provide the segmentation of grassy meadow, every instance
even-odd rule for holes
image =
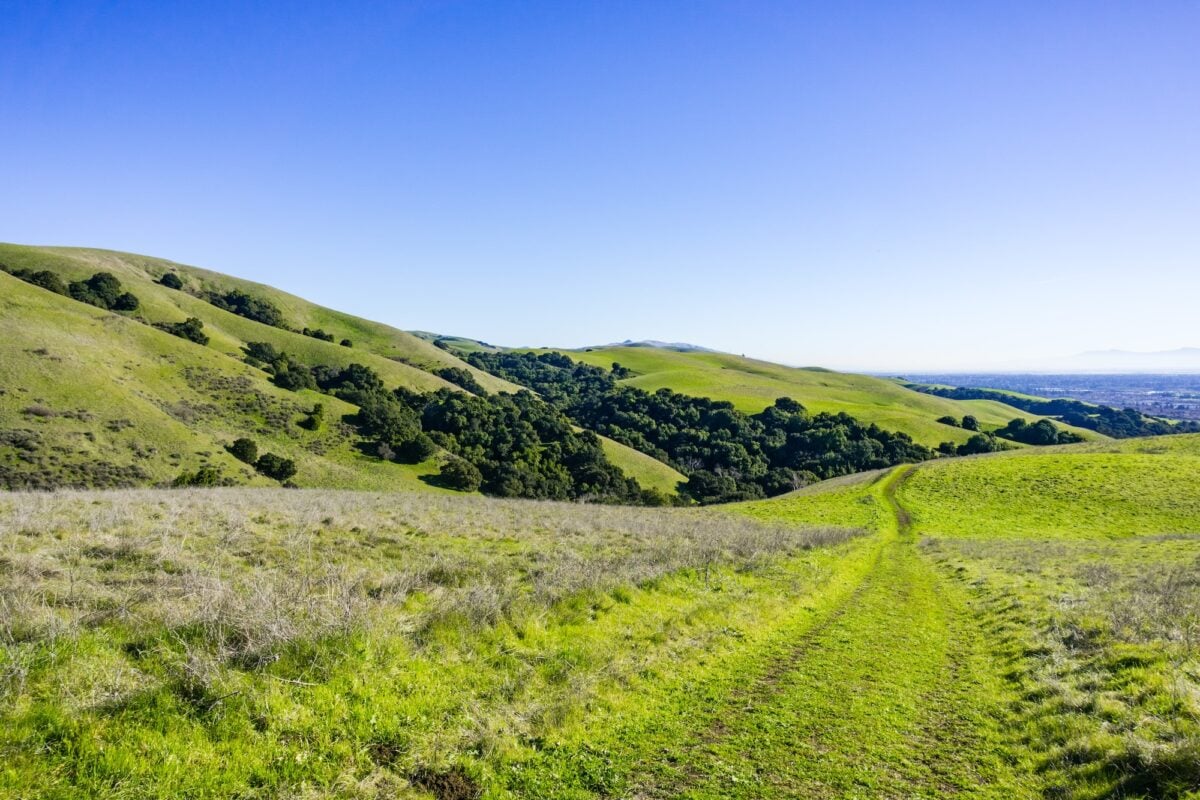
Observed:
[[[424,495],[231,489],[6,495],[0,499],[0,720],[0,795],[14,797],[424,796],[457,797],[447,786],[523,786],[550,738],[570,730],[589,706],[625,699],[625,688],[709,650],[790,610],[791,597],[814,594],[831,579],[840,555],[856,547],[859,531],[841,528],[797,528],[687,511],[590,507]]]
[[[949,459],[828,481],[773,500],[702,509],[619,508],[408,493],[260,489],[15,493],[0,499],[0,797],[768,798],[773,797],[1185,798],[1198,793],[1200,526],[1193,469],[1198,436]]]
[[[1102,444],[1091,444],[930,464],[915,471],[898,492],[926,554],[968,594],[970,605],[989,628],[991,646],[1019,693],[1011,708],[1014,725],[1050,795],[1069,798],[1195,796],[1200,788],[1200,436],[1178,436]]]

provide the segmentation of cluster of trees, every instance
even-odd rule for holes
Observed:
[[[130,292],[124,291],[119,279],[109,272],[98,272],[85,280],[65,283],[57,273],[46,270],[33,271],[25,269],[11,269],[4,267],[6,272],[26,282],[53,292],[106,310],[119,311],[134,311],[140,306],[139,299]]]
[[[293,460],[282,457],[272,453],[259,454],[257,443],[251,439],[243,437],[237,439],[228,446],[227,450],[236,458],[245,463],[250,465],[261,474],[281,482],[286,482],[296,474],[297,469]]]
[[[1181,433],[1200,432],[1200,421],[1186,421],[1174,423],[1143,414],[1133,408],[1119,409],[1108,406],[1094,405],[1068,398],[1050,399],[1030,398],[990,389],[967,387],[947,388],[908,383],[908,388],[926,393],[958,400],[984,399],[998,401],[1036,415],[1056,418],[1066,424],[1095,431],[1116,438],[1126,438]]]
[[[342,398],[360,409],[351,421],[370,444],[368,450],[382,459],[413,463],[428,459],[441,447],[453,455],[443,467],[440,482],[452,488],[483,491],[495,496],[561,500],[582,499],[601,502],[666,503],[660,494],[644,490],[605,458],[599,438],[593,433],[576,431],[567,416],[531,393],[474,396],[446,389],[422,394],[403,388],[388,390],[380,376],[369,367],[357,363],[343,367],[306,365],[268,343],[256,342],[246,346],[247,359],[273,373],[274,383],[288,389],[311,388]],[[454,377],[466,383],[475,381],[469,371],[459,369]],[[308,419],[319,420],[324,411],[315,409]]]
[[[996,436],[1014,441],[1032,445],[1044,445],[1067,444],[1084,441],[1083,437],[1073,432],[1059,429],[1050,420],[1040,420],[1032,424],[1020,418],[1014,418],[1005,426],[995,431]]]
[[[217,307],[238,315],[270,326],[287,329],[285,319],[281,310],[270,301],[251,295],[240,290],[235,289],[227,292],[208,292],[207,297],[208,302]]]
[[[249,342],[244,349],[248,363],[262,367],[272,374],[274,383],[282,388],[294,391],[305,389],[317,390],[318,386],[313,369],[289,354],[276,348],[273,344],[266,342]]]
[[[959,419],[953,416],[944,416],[937,419],[939,423],[972,431],[980,431],[980,426],[976,417],[972,415],[966,415]]]
[[[487,390],[482,386],[471,372],[459,367],[445,367],[435,370],[435,374],[445,380],[477,395],[484,396],[488,394]]]
[[[700,503],[714,503],[776,495],[816,480],[931,458],[935,454],[902,433],[884,431],[874,424],[866,425],[845,413],[810,415],[798,402],[784,397],[759,414],[750,415],[737,411],[730,403],[680,394],[667,389],[651,392],[619,384],[613,372],[574,362],[563,354],[493,353],[477,352],[466,356],[471,365],[531,388],[578,424],[672,465],[689,478],[680,490]]]
[[[305,389],[319,390],[358,406],[360,410],[354,421],[360,432],[374,442],[373,453],[381,458],[417,463],[436,452],[436,446],[422,430],[418,415],[387,388],[378,374],[369,367],[359,364],[351,364],[346,367],[319,365],[312,368],[267,342],[250,342],[245,349],[248,362],[264,368],[273,375],[272,381],[280,387],[294,391]],[[322,406],[319,411],[315,408],[305,422],[314,429],[320,425],[324,411]]]
[[[201,320],[190,316],[186,321],[177,323],[156,323],[155,327],[177,336],[202,345],[207,345],[210,339],[203,331],[204,326]]]
[[[240,290],[235,289],[227,292],[210,292],[205,296],[209,302],[220,308],[261,323],[332,343],[336,340],[334,335],[319,328],[305,327],[298,330],[288,326],[282,311],[268,300],[254,296]],[[339,343],[342,347],[353,348],[353,341],[348,338],[343,338]],[[169,273],[163,277],[163,281],[174,274]]]
[[[1013,448],[998,437],[994,433],[988,432],[980,433],[970,437],[966,443],[960,445],[950,441],[941,443],[937,448],[940,453],[952,456],[956,455],[963,456],[1002,451]]]
[[[457,457],[446,464],[441,479],[448,485],[466,486],[477,481],[485,493],[497,496],[561,500],[580,499],[602,502],[662,504],[666,498],[643,488],[606,459],[599,437],[589,431],[577,431],[568,418],[560,411],[529,392],[480,396],[444,389],[427,395],[398,390],[405,403],[419,415],[421,427],[436,443]]]
[[[1011,449],[1003,440],[1007,440],[1033,445],[1048,445],[1073,443],[1083,441],[1083,437],[1070,431],[1061,430],[1049,420],[1040,420],[1032,424],[1020,418],[1014,418],[1006,425],[994,431],[977,433],[961,445],[949,441],[941,443],[937,448],[938,452],[947,455],[971,455]],[[960,423],[955,417],[948,416],[939,418],[938,422],[974,431],[980,431],[978,420],[967,414]]]

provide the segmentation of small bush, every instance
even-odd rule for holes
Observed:
[[[159,284],[171,289],[179,290],[183,289],[183,282],[176,273],[171,272],[167,272],[159,279]]]
[[[353,347],[353,343],[351,339],[345,338],[340,341],[340,345],[344,347],[351,348]]]
[[[1011,448],[1001,440],[991,434],[980,433],[973,436],[964,444],[957,447],[957,455],[970,455],[1002,451]]]
[[[254,466],[257,471],[265,476],[281,482],[286,481],[295,475],[297,471],[294,461],[271,453],[266,453],[257,459]]]
[[[323,341],[334,342],[334,337],[332,334],[328,333],[321,329],[312,329],[305,327],[302,331],[303,335],[318,339]]]
[[[287,328],[282,311],[271,302],[248,294],[239,290],[232,290],[225,293],[209,293],[207,300],[219,308],[255,321],[275,327]]]
[[[972,415],[967,415],[963,417],[960,425],[963,429],[971,431],[980,431],[979,423],[976,417]]]
[[[241,461],[248,464],[254,465],[258,458],[258,448],[255,441],[246,437],[242,437],[237,439],[227,447],[228,452],[236,458]]]
[[[320,429],[322,425],[324,417],[324,409],[323,404],[317,403],[304,419],[299,424],[301,428],[312,431],[316,431]]]
[[[956,417],[947,415],[937,418],[938,423],[954,427],[960,427],[960,421]]]
[[[183,472],[171,484],[176,487],[201,487],[229,485],[233,482],[226,480],[219,469],[211,465],[204,465],[194,472]]]
[[[203,331],[203,323],[199,318],[191,317],[184,322],[178,323],[161,323],[154,326],[171,334],[202,345],[207,345],[210,341],[208,336]]]
[[[482,484],[483,478],[482,473],[474,465],[462,458],[452,457],[442,467],[440,471],[440,480],[446,487],[460,491],[471,492],[477,491]]]

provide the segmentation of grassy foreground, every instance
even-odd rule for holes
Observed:
[[[779,797],[1192,798],[1200,795],[1200,518],[1194,477],[1200,437],[1174,437],[941,461],[830,481],[778,499],[714,509],[620,509],[421,495],[265,490],[19,494],[0,499],[0,797],[775,798]]]
[[[408,495],[236,490],[8,495],[0,500],[0,754],[0,794],[10,797],[393,796],[472,796],[479,785],[498,791],[518,777],[502,768],[514,754],[541,753],[543,743],[603,698],[625,697],[620,687],[681,663],[790,607],[790,597],[819,590],[854,537],[854,531],[773,526],[684,511],[571,506]]]

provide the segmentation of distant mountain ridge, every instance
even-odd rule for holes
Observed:
[[[718,353],[723,352],[714,349],[683,342],[668,342],[657,340],[625,340],[621,342],[605,344],[600,347],[640,347],[651,348],[681,352],[695,352]]]
[[[1086,352],[1073,356],[1049,360],[1037,366],[1039,370],[1046,369],[1052,371],[1083,372],[1200,372],[1200,347],[1183,347],[1170,350],[1144,352],[1115,349]]]

